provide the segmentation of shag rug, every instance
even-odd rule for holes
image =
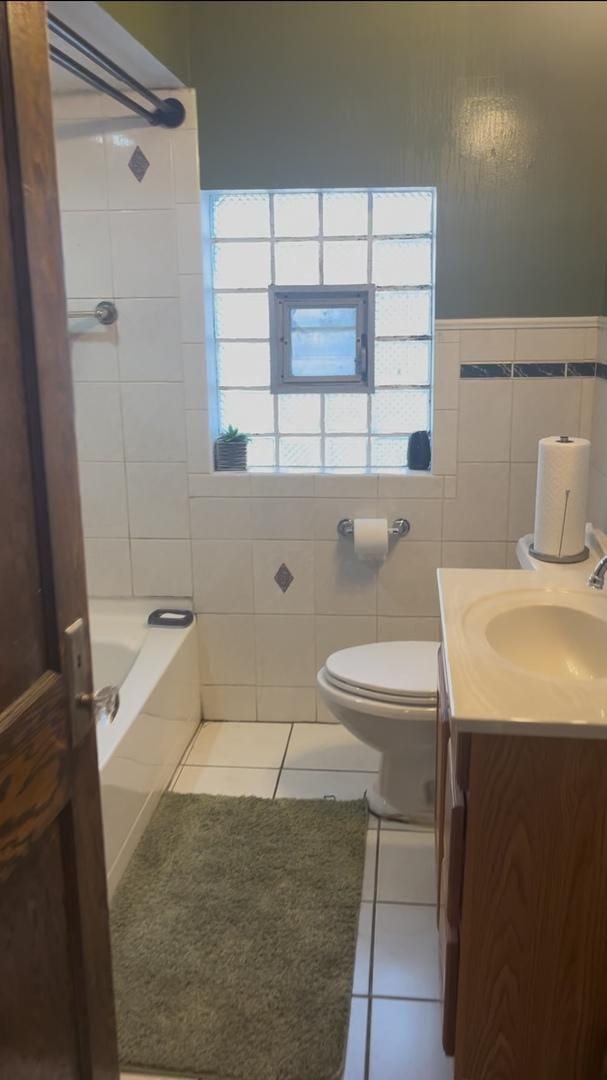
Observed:
[[[116,894],[111,913],[115,988],[121,1066],[144,1070],[157,1070],[214,1080],[339,1080],[344,1060],[364,862],[366,807],[362,801],[280,800],[165,793],[130,863]]]

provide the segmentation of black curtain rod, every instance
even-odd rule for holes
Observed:
[[[51,44],[49,48],[51,59],[56,63],[97,90],[107,94],[154,126],[165,126],[171,128],[180,126],[185,117],[185,110],[181,102],[174,98],[162,99],[130,75],[55,16],[49,13],[48,22],[50,30],[80,52],[94,63],[154,105],[154,111],[149,110],[114,87],[95,72],[86,68],[70,56]]]

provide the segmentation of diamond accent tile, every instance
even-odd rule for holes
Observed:
[[[279,568],[274,577],[275,581],[283,592],[284,594],[288,589],[294,580],[294,576],[284,562]]]
[[[128,167],[139,183],[142,181],[150,165],[149,161],[139,146],[136,146],[128,162]]]

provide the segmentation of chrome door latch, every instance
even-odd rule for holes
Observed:
[[[115,719],[120,703],[119,688],[113,685],[108,685],[93,693],[80,694],[78,704],[92,710],[93,716],[96,722],[105,725],[109,724]]]
[[[80,617],[65,630],[65,649],[66,659],[65,674],[67,685],[72,742],[73,747],[80,744],[90,729],[92,717],[97,722],[106,724],[112,722],[117,713],[120,701],[118,688],[114,686],[105,687],[94,693],[88,690],[85,661],[85,623]]]

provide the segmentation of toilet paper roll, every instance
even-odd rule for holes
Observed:
[[[357,556],[364,560],[380,561],[385,559],[388,551],[388,524],[386,518],[354,518],[353,525],[354,549]]]
[[[583,557],[585,549],[585,531],[590,453],[590,444],[588,440],[563,436],[553,436],[539,440],[533,553],[550,561],[575,561],[576,557]]]

